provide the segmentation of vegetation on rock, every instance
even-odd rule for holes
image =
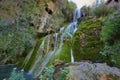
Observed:
[[[94,61],[98,60],[100,55],[99,52],[101,51],[103,44],[101,40],[100,41],[100,36],[101,26],[102,28],[101,22],[100,20],[95,18],[91,18],[91,19],[86,20],[79,25],[78,28],[78,29],[75,33],[73,37],[73,41],[72,46],[75,59],[75,61],[85,60],[89,60]]]
[[[102,4],[100,5],[94,9],[93,8],[92,15],[99,17],[104,16],[106,16],[113,13],[115,10],[114,8],[111,8],[104,4]]]
[[[72,24],[74,24],[72,29],[76,28],[76,32],[73,34],[73,31],[70,31],[70,37],[72,32],[73,36],[71,38],[67,35],[66,26],[69,27],[71,24],[68,26],[68,23],[73,22],[73,11],[75,10],[76,6],[73,2],[68,2],[68,0],[0,0],[0,64],[15,64],[21,67],[24,67],[26,71],[27,70],[32,72],[43,70],[42,74],[39,76],[40,80],[65,80],[68,75],[69,71],[65,66],[63,62],[67,63],[71,61],[71,48],[73,51],[73,55],[75,59],[75,61],[80,61],[85,60],[93,62],[104,62],[112,66],[116,66],[116,67],[120,68],[120,36],[120,15],[118,7],[117,9],[106,6],[108,5],[102,4],[100,5],[95,8],[92,8],[84,6],[81,10],[85,13],[85,17],[84,18],[81,12],[81,18],[77,20],[79,21]],[[25,80],[24,76],[22,71],[20,72],[13,70],[9,79],[10,80]],[[53,64],[55,66],[51,66],[56,59],[61,60],[62,60],[60,65]],[[61,36],[63,31],[66,31],[65,36],[64,34],[64,38],[61,42]],[[65,27],[61,33],[60,31],[61,27]],[[76,27],[76,24],[78,24],[78,30]],[[76,11],[76,18],[78,13]],[[61,49],[59,47],[62,45]],[[38,73],[37,78],[39,75]]]

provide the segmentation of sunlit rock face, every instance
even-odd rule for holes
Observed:
[[[55,13],[56,8],[55,4],[51,1],[47,3],[46,6],[46,11],[49,13],[47,14],[51,14]]]
[[[111,67],[107,65],[104,63],[98,63],[84,62],[79,62],[77,63],[72,64],[69,66],[70,72],[70,77],[71,79],[69,80],[120,80],[120,69],[113,67]]]

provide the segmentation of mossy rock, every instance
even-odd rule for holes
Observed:
[[[58,56],[59,59],[65,61],[66,62],[70,62],[70,52],[71,46],[71,42],[69,40],[65,42],[63,46],[61,51],[59,52],[57,56]]]
[[[100,37],[101,25],[102,25],[100,20],[95,18],[90,18],[92,19],[89,19],[81,23],[78,27],[78,29],[75,33],[73,37],[72,44],[73,51],[74,55],[75,61],[85,60],[89,60],[93,61],[93,62],[98,60],[100,55],[99,53],[103,47],[103,43],[100,39]]]
[[[55,54],[51,59],[48,64],[48,66],[53,64],[57,58],[58,59],[61,60],[65,62],[70,62],[70,55],[71,45],[71,41],[70,40],[66,40],[63,45],[62,48],[57,50]]]

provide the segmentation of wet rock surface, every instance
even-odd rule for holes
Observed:
[[[74,80],[120,80],[120,69],[119,69],[115,67],[111,67],[104,63],[98,63],[84,62],[80,62],[76,63],[70,64],[69,68],[70,70],[70,78],[69,80],[71,80],[71,79]]]

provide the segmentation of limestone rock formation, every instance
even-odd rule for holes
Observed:
[[[70,72],[70,78],[73,80],[120,80],[120,69],[113,67],[111,67],[107,65],[104,63],[97,63],[83,62],[77,62],[79,63],[75,63],[69,66]]]

